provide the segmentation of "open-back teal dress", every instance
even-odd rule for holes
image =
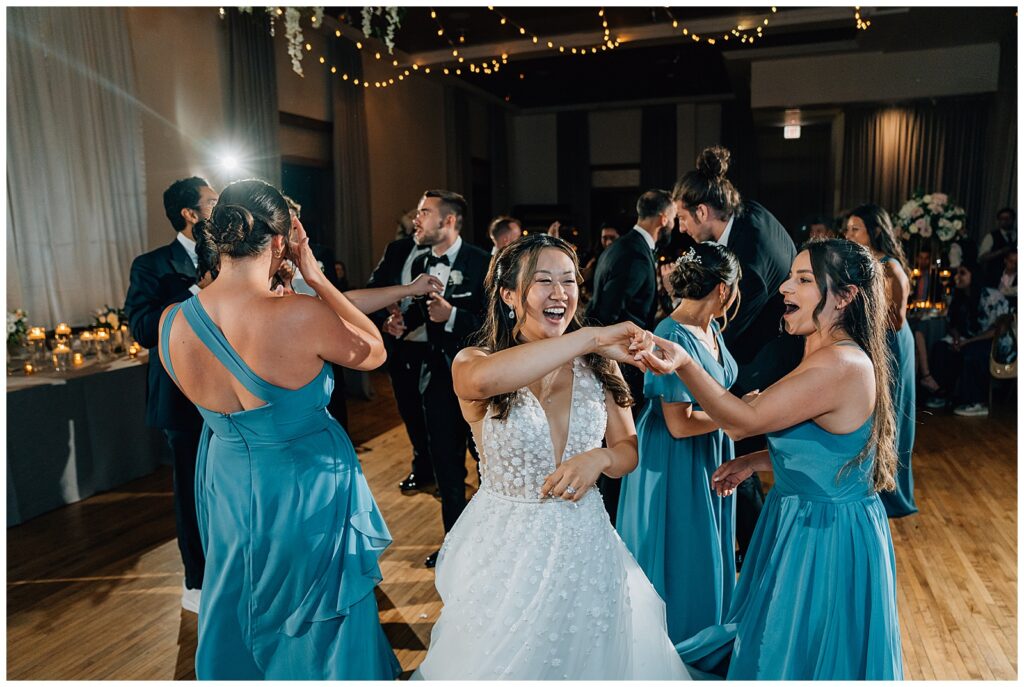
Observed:
[[[895,560],[887,516],[878,495],[871,492],[873,457],[840,473],[844,465],[858,454],[869,439],[872,419],[850,434],[832,434],[810,420],[767,435],[775,482],[764,503],[734,594],[726,623],[707,628],[676,646],[692,675],[745,680],[902,680],[902,657],[896,601]]]
[[[166,353],[173,318],[180,309],[192,330],[227,370],[266,405],[225,415],[197,406],[206,423],[197,456],[196,485],[197,514],[206,556],[206,570],[199,615],[196,674],[199,679],[240,680],[269,679],[337,680],[360,679],[391,680],[399,673],[399,665],[380,625],[374,589],[382,577],[377,560],[392,539],[370,491],[348,436],[326,409],[334,383],[331,367],[326,361],[318,376],[296,391],[276,386],[258,377],[240,357],[204,309],[196,296],[171,309],[164,322],[161,345]],[[169,355],[164,353],[170,375],[174,377]]]

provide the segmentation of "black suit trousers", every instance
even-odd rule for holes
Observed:
[[[178,544],[185,570],[185,585],[190,589],[202,589],[205,566],[205,559],[197,521],[195,494],[195,475],[199,442],[201,429],[191,430],[163,430],[173,454],[173,487],[176,528]]]
[[[450,531],[466,506],[465,485],[467,476],[466,455],[470,427],[463,419],[457,397],[454,392],[450,368],[439,354],[431,354],[428,363],[430,379],[422,394],[423,412],[427,429],[429,451],[441,501],[444,532]]]
[[[423,398],[419,388],[421,369],[429,348],[426,343],[397,340],[389,348],[388,369],[399,412],[405,426],[413,451],[411,473],[416,476],[418,481],[429,481],[434,479],[434,471],[430,453],[427,429],[424,413]]]

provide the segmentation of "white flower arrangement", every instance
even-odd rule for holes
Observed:
[[[7,311],[7,341],[9,346],[23,344],[26,340],[27,333],[28,329],[27,324],[27,312],[17,308],[15,311]]]
[[[94,318],[96,327],[106,327],[115,330],[119,329],[122,322],[126,322],[126,318],[123,310],[112,308],[106,304],[101,308],[96,310]]]
[[[942,243],[947,243],[964,234],[966,214],[963,208],[951,202],[947,194],[939,192],[928,194],[915,192],[914,196],[903,204],[895,216],[896,225],[901,231],[901,238],[907,240],[916,235],[926,239],[936,236]]]

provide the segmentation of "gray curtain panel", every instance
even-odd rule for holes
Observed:
[[[265,12],[259,11],[244,13],[235,8],[228,8],[224,23],[226,40],[228,71],[227,116],[228,131],[238,149],[246,151],[242,163],[247,174],[261,178],[277,187],[281,186],[281,161],[278,137],[279,117],[274,47]]]
[[[987,230],[992,221],[984,221],[981,216],[985,170],[984,155],[990,98],[979,98],[921,102],[902,106],[853,108],[846,111],[841,190],[841,209],[848,209],[865,202],[874,202],[891,211],[897,211],[918,187],[926,193],[941,191],[966,210],[969,232],[976,237]]]
[[[146,241],[145,185],[141,113],[136,99],[134,61],[123,8],[16,7],[7,9],[7,309],[24,308],[30,313],[30,324],[51,327],[62,321],[78,324],[91,323],[95,308],[123,303],[131,260],[143,251]]]
[[[353,284],[365,283],[371,271],[374,260],[370,219],[370,182],[366,114],[363,87],[353,85],[353,79],[363,79],[361,58],[354,45],[345,40],[331,41],[332,61],[341,73],[349,73],[350,80],[330,79],[333,108],[333,144],[335,220],[333,234],[335,253],[347,266],[349,282]]]

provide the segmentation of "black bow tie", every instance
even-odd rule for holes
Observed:
[[[432,252],[427,257],[426,264],[428,268],[432,267],[438,264],[450,265],[450,261],[447,255],[443,255],[439,257],[435,256]]]

